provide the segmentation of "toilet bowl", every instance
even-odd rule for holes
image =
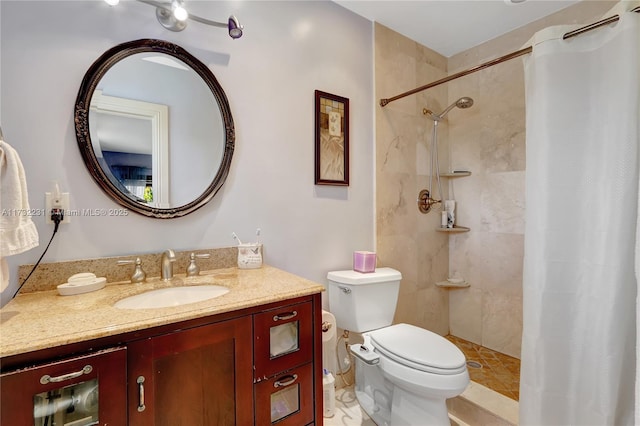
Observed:
[[[450,425],[445,400],[461,394],[470,382],[464,355],[455,345],[441,336],[419,327],[407,324],[390,325],[393,318],[401,276],[399,272],[389,268],[379,268],[373,273],[363,274],[352,271],[337,271],[328,273],[330,309],[336,318],[338,328],[363,333],[364,343],[351,345],[351,351],[355,356],[356,379],[355,388],[357,398],[364,411],[379,425],[420,425]]]

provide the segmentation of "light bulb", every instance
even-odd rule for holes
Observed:
[[[119,0],[104,0],[108,5],[113,6],[117,5],[119,2]]]
[[[187,20],[188,16],[188,12],[186,10],[182,5],[180,2],[174,2],[173,5],[173,14],[175,18],[179,21],[183,21]]]

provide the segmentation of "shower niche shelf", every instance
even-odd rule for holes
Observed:
[[[453,178],[470,176],[472,173],[469,171],[455,171],[451,172],[446,172],[440,173],[440,177]]]
[[[445,228],[441,227],[435,229],[439,232],[450,233],[458,233],[469,232],[471,228],[460,226],[455,226],[452,228]]]
[[[451,172],[446,172],[440,173],[440,177],[453,178],[470,176],[472,174],[471,171],[462,170],[458,171],[455,170]],[[469,232],[471,228],[460,226],[455,226],[455,224],[453,228],[448,228],[442,227],[436,228],[436,232],[453,233],[460,233]]]
[[[446,280],[444,281],[436,282],[436,286],[443,288],[465,288],[470,287],[470,283],[465,280],[458,281]]]

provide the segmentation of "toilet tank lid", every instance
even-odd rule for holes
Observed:
[[[327,273],[327,279],[331,281],[343,284],[349,284],[358,285],[400,280],[402,276],[400,272],[391,268],[386,267],[382,268],[376,268],[374,272],[367,273],[363,273],[352,270],[334,271]]]

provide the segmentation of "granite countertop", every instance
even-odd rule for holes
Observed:
[[[73,296],[60,296],[56,290],[51,290],[20,294],[0,310],[0,358],[57,346],[84,341],[237,310],[322,292],[324,286],[276,268],[265,265],[258,269],[227,268],[204,271],[197,277],[188,277],[178,274],[169,283],[154,277],[139,285],[128,282],[109,283],[101,290]],[[221,285],[230,288],[229,293],[216,298],[175,307],[147,309],[120,309],[113,306],[120,299],[154,289],[183,285],[200,285],[205,284]]]

